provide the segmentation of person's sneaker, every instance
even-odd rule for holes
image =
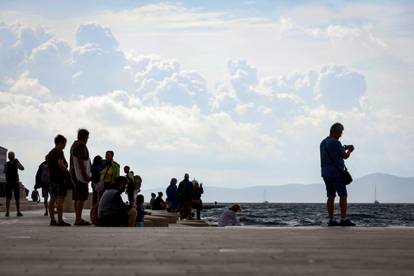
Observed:
[[[57,222],[57,226],[70,226],[72,225],[63,221],[62,221],[58,223]]]
[[[45,211],[44,216],[48,216],[48,211]]]
[[[348,219],[344,219],[346,220],[341,220],[340,225],[341,226],[355,226],[357,225]]]
[[[5,217],[9,217],[9,212],[6,212],[5,215]]]
[[[24,215],[20,212],[17,212],[16,216],[19,217],[23,216]]]
[[[339,223],[335,220],[329,220],[328,225],[329,226],[339,226]]]
[[[57,226],[57,224],[56,220],[51,220],[50,222],[50,226]]]

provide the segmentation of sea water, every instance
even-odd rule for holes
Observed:
[[[326,204],[319,203],[241,203],[242,211],[239,215],[242,224],[254,226],[290,226],[318,226],[327,224],[327,217]],[[414,226],[414,204],[367,204],[351,203],[348,207],[348,217],[359,226],[375,227],[394,226]],[[209,209],[202,211],[202,219],[206,220],[211,224],[217,224],[218,219],[225,208],[229,208],[232,204],[228,203],[226,207]],[[335,218],[339,221],[339,206],[335,205]]]

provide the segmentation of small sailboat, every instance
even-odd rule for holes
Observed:
[[[269,203],[266,199],[266,190],[264,190],[263,198],[264,198],[263,202],[261,203],[265,204],[268,204]]]
[[[377,194],[376,183],[374,186],[374,204],[377,205],[381,203],[377,200]]]

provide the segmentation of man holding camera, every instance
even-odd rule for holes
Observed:
[[[343,172],[345,169],[344,159],[348,159],[354,150],[354,145],[347,145],[343,146],[339,140],[342,135],[344,128],[341,123],[334,123],[330,129],[330,135],[321,142],[320,147],[321,169],[321,174],[325,182],[327,193],[327,208],[329,219],[328,226],[354,226],[356,225],[347,218],[347,194],[346,183],[343,177]],[[341,200],[339,202],[340,206],[341,220],[339,224],[334,218],[334,202],[337,193]]]

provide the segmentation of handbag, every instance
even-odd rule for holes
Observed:
[[[341,174],[341,178],[343,179],[345,184],[348,185],[353,181],[353,179],[351,175],[345,165],[343,170],[335,166],[340,173]],[[336,163],[332,157],[330,155],[327,149],[326,143],[325,141],[324,148],[326,153],[329,158],[332,162],[334,164]]]

